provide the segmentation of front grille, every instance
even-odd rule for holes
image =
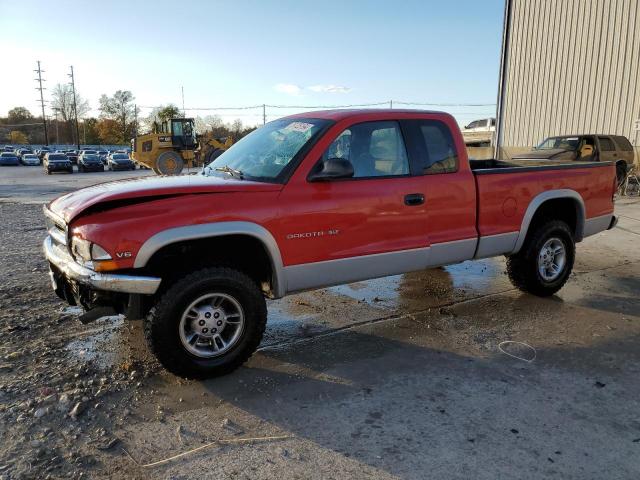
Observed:
[[[53,241],[57,244],[63,245],[67,245],[67,226],[63,219],[52,212],[45,206],[44,208],[44,212],[47,226],[47,230]]]

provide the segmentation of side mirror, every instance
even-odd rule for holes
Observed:
[[[313,173],[309,177],[309,181],[328,181],[336,179],[351,178],[354,174],[353,166],[349,160],[338,158],[330,158],[320,163],[320,169]]]

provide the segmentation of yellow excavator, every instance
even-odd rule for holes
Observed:
[[[181,173],[185,165],[189,168],[198,167],[210,163],[233,144],[233,139],[229,137],[223,138],[214,138],[198,137],[195,132],[194,119],[190,118],[172,118],[161,123],[154,123],[153,132],[135,137],[132,141],[132,157],[137,163],[152,169],[159,175],[177,175]]]

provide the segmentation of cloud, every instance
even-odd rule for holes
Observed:
[[[342,94],[350,92],[352,89],[349,87],[330,84],[321,84],[304,87],[294,84],[284,83],[280,83],[274,86],[274,89],[279,92],[294,96],[299,96],[303,95],[304,90],[307,90],[319,93],[333,93]]]
[[[279,92],[295,96],[299,96],[301,94],[302,88],[297,85],[293,84],[287,84],[281,83],[274,86],[275,90]]]
[[[322,85],[314,85],[307,88],[315,92],[330,93],[347,93],[351,91],[351,88],[344,86],[333,85],[333,84],[326,85],[320,84]]]

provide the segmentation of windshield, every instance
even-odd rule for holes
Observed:
[[[86,154],[83,156],[83,160],[94,161],[99,161],[99,157],[97,155],[93,154]]]
[[[275,181],[278,177],[305,145],[313,141],[324,127],[330,123],[326,120],[303,118],[275,120],[249,134],[222,154],[203,170],[203,174],[210,175],[224,176],[233,173],[244,178],[267,181]]]
[[[63,155],[49,155],[48,160],[53,161],[63,160],[67,160],[67,157]]]
[[[113,156],[112,154],[112,159],[116,160],[125,159],[129,159],[128,155],[124,154],[114,154]]]
[[[545,140],[539,145],[535,148],[538,150],[563,149],[564,150],[576,150],[578,146],[579,142],[579,137],[552,137]]]
[[[15,157],[15,155],[11,153],[2,153],[0,156],[4,158],[11,158]]]

